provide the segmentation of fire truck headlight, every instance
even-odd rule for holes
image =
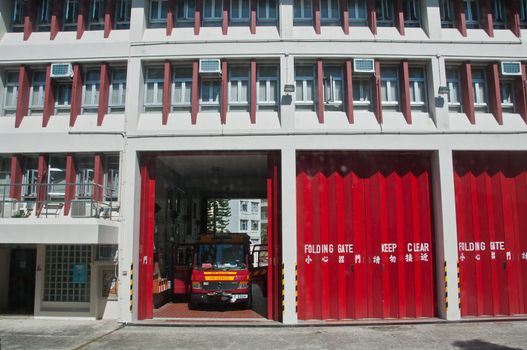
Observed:
[[[202,288],[201,283],[202,282],[196,281],[192,281],[192,288],[195,289],[200,289]]]
[[[244,289],[248,288],[249,284],[249,282],[247,281],[242,281],[238,283],[240,284],[239,285],[238,288],[240,289]]]

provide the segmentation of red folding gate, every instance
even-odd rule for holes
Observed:
[[[317,153],[301,152],[297,158],[298,294],[298,318],[302,320],[311,319],[409,318],[434,317],[435,305],[430,195],[429,158],[425,155],[394,153],[373,153],[331,152]]]
[[[527,221],[524,216],[527,212],[527,153],[481,152],[457,152],[454,157],[459,269],[460,273],[461,316],[504,315],[527,314]]]

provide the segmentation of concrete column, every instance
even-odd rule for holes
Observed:
[[[427,77],[428,81],[427,88],[428,88],[427,93],[429,105],[429,110],[436,125],[439,130],[449,130],[449,124],[448,99],[448,93],[439,93],[439,86],[447,86],[445,61],[444,57],[440,56],[431,58],[431,63],[427,68]]]
[[[126,132],[134,132],[137,128],[139,120],[139,116],[142,111],[143,105],[143,93],[144,79],[141,58],[132,58],[128,60],[127,77],[127,87],[126,110]]]
[[[298,322],[296,308],[296,274],[297,252],[296,201],[296,151],[293,146],[282,149],[281,165],[282,213],[287,213],[287,215],[282,215],[282,254],[284,267],[283,284],[283,299],[284,303],[283,324],[295,324]]]
[[[423,28],[430,38],[430,39],[437,40],[441,39],[441,22],[440,7],[439,0],[421,0],[421,13],[422,19],[421,23]]]
[[[130,22],[130,38],[131,42],[141,41],[143,36],[144,31],[147,26],[148,4],[148,0],[132,0]]]
[[[290,84],[295,85],[294,74],[294,57],[286,55],[280,57],[280,85],[279,98],[281,99],[280,110],[280,118],[282,130],[287,131],[292,131],[294,128],[294,115],[295,107],[294,103],[295,97],[295,93],[285,93],[284,88],[286,84]]]
[[[435,222],[436,269],[438,312],[439,317],[449,320],[458,320],[461,318],[458,300],[459,300],[457,277],[457,232],[455,198],[452,150],[443,148],[433,154],[432,161],[432,193]]]
[[[282,39],[293,39],[293,19],[294,15],[293,8],[293,0],[282,0],[279,5],[279,11],[278,9],[279,14],[278,19],[279,17],[279,29],[280,35]]]

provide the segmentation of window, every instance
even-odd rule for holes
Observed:
[[[314,89],[314,68],[311,64],[310,66],[298,66],[295,68],[296,94],[296,109],[304,109],[313,110],[314,104],[314,98],[315,94]]]
[[[348,0],[348,4],[349,22],[350,26],[368,26],[367,11],[367,4],[366,0]]]
[[[357,76],[353,76],[352,80],[353,86],[353,107],[359,109],[366,109],[366,110],[370,109],[371,103],[371,78],[364,76],[365,77]]]
[[[192,67],[176,67],[174,70],[174,74],[172,86],[172,110],[183,110],[190,111],[191,107],[192,89]]]
[[[48,179],[48,185],[49,183],[48,194],[51,196],[57,196],[61,197],[64,196],[65,191],[66,179],[66,156],[49,156]]]
[[[46,72],[43,70],[36,70],[32,72],[30,92],[29,115],[38,114],[42,114],[44,106],[45,90],[45,86]]]
[[[386,67],[381,69],[381,93],[382,103],[383,107],[394,107],[398,105],[398,75],[397,68],[393,67]]]
[[[83,85],[82,114],[97,113],[98,109],[99,98],[100,84],[100,69],[89,69],[85,71],[85,79]]]
[[[88,21],[90,30],[100,30],[104,28],[104,0],[90,0],[89,16]]]
[[[243,219],[241,220],[240,221],[240,231],[248,231],[248,220]]]
[[[249,103],[248,104],[249,98],[249,69],[246,65],[241,67],[233,67],[229,69],[229,110],[247,110]]]
[[[38,31],[48,31],[50,30],[51,18],[51,4],[53,0],[41,0],[38,5],[37,20],[37,25]]]
[[[240,209],[242,213],[248,213],[248,202],[246,201],[240,201],[240,208],[242,209]]]
[[[405,27],[420,27],[420,0],[403,0],[404,22]]]
[[[144,107],[146,112],[151,111],[161,111],[162,107],[163,92],[164,76],[164,68],[155,68],[147,68],[145,82],[145,94]]]
[[[257,202],[251,202],[251,212],[254,213],[258,213],[259,209],[259,203]]]
[[[22,190],[22,196],[32,198],[36,197],[37,190],[38,174],[38,159],[35,157],[27,157],[24,161],[24,172],[22,180],[23,185]]]
[[[326,110],[342,110],[343,104],[343,83],[342,68],[329,66],[330,67],[324,67],[324,104]]]
[[[5,157],[1,158],[0,156],[0,185],[9,185],[10,183],[10,175],[11,161],[9,158]],[[9,196],[8,191],[9,193],[9,188],[7,187],[0,187],[0,198],[3,198]]]
[[[115,25],[116,29],[129,29],[130,25],[131,7],[131,0],[117,0],[116,2],[115,21]]]
[[[46,245],[44,277],[44,285],[43,302],[75,302],[90,303],[90,286],[92,245]],[[75,273],[81,277],[80,281],[74,277],[74,269],[80,270],[81,274]]]
[[[259,229],[259,221],[257,220],[251,220],[251,231],[258,231]]]
[[[506,17],[507,19],[505,1],[503,0],[494,0],[492,5],[493,25],[495,29],[505,29],[506,27]]]
[[[381,27],[394,26],[394,15],[393,0],[376,0],[377,18],[377,25]]]
[[[263,65],[257,67],[257,106],[258,110],[276,110],[277,106],[278,80],[278,70],[277,66],[267,66]]]
[[[203,0],[203,20],[206,21],[220,21],[222,18],[223,7],[222,0]]]
[[[167,0],[151,0],[150,5],[150,25],[153,27],[163,27],[166,25],[167,11]]]
[[[460,84],[459,73],[459,69],[456,67],[447,67],[446,73],[447,79],[447,85],[449,90],[448,95],[448,104],[449,110],[457,112],[461,112]]]
[[[477,0],[463,0],[464,12],[465,12],[466,24],[467,28],[479,28],[479,5]]]
[[[409,68],[410,101],[411,107],[422,111],[426,111],[426,84],[425,73],[424,68]]]
[[[216,79],[201,79],[200,82],[201,87],[200,90],[200,108],[204,111],[208,110],[213,111],[219,111],[221,90],[220,87],[220,80]]]
[[[523,29],[527,28],[527,0],[520,0],[520,14],[519,12],[520,18],[520,25]]]
[[[258,0],[258,6],[257,13],[258,23],[263,24],[271,22],[276,22],[277,16],[277,0]]]
[[[89,156],[83,156],[78,158],[77,163],[77,172],[76,181],[77,185],[76,194],[78,198],[87,197],[91,197],[93,194],[94,172],[94,159],[93,155]]]
[[[118,154],[114,155],[109,155],[105,158],[105,162],[104,162],[106,169],[104,176],[105,199],[114,201],[118,199],[119,189],[119,155]]]
[[[295,0],[294,3],[294,19],[295,21],[304,22],[310,22],[312,19],[313,13],[312,4],[312,0]],[[319,0],[315,0],[313,1],[317,1]]]
[[[454,24],[453,17],[454,19],[453,13],[454,15],[453,8],[453,4],[452,0],[440,0],[440,8],[441,22],[441,26],[444,28],[452,28]]]
[[[316,1],[320,1],[320,9],[321,21],[323,22],[338,23],[340,19],[339,4],[339,0],[314,0]]]
[[[481,68],[472,69],[472,79],[474,102],[474,106],[476,110],[487,111],[487,98],[486,83],[485,70]]]
[[[24,28],[24,4],[22,0],[16,0],[12,2],[12,12],[11,21],[12,31],[15,32],[23,32]]]
[[[19,72],[15,71],[7,71],[5,77],[4,93],[3,110],[3,116],[14,116],[16,112],[18,92]]]
[[[501,80],[500,82],[501,102],[502,110],[505,112],[510,112],[510,113],[514,112],[514,84],[513,80],[507,79],[505,80]]]
[[[63,31],[76,31],[77,27],[78,15],[78,0],[66,0],[64,5],[63,26]]]
[[[71,83],[58,83],[56,87],[56,92],[55,97],[56,95],[55,108],[55,114],[67,114],[70,112],[70,108],[71,94],[72,88]]]
[[[111,71],[111,82],[109,94],[109,113],[119,113],[124,112],[126,99],[126,75],[127,73],[126,68],[113,68]]]
[[[195,13],[195,0],[184,0],[182,1],[178,1],[177,4],[176,15],[177,19],[176,24],[179,20],[180,21],[186,22],[184,21],[192,22],[194,21]]]
[[[249,7],[250,1],[244,0],[230,0],[230,11],[231,21],[235,22],[237,21],[241,21],[243,22],[248,21],[249,17]]]

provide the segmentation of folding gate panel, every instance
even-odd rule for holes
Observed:
[[[527,314],[527,221],[524,216],[527,212],[527,153],[493,153],[459,152],[454,158],[459,267],[460,271],[461,311],[462,316],[502,315]]]
[[[300,320],[313,319],[406,318],[433,317],[435,313],[433,259],[428,157],[420,155],[391,153],[387,154],[338,152],[314,153],[303,152],[299,154],[297,168],[298,282],[298,316]]]

